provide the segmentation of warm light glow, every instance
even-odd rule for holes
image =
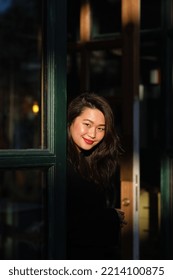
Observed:
[[[83,2],[80,12],[80,40],[83,42],[85,42],[89,40],[90,39],[91,23],[91,9],[90,4],[88,0],[87,0]]]
[[[133,28],[139,28],[140,16],[140,0],[123,0],[122,3],[122,24],[124,28],[126,28],[130,26],[133,26]]]
[[[39,111],[39,107],[37,103],[34,103],[32,107],[32,110],[34,114],[37,114]]]

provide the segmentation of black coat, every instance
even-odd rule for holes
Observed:
[[[95,184],[83,179],[73,168],[70,164],[68,164],[67,175],[67,259],[114,259],[119,258],[118,252],[118,248],[120,228],[120,221],[116,209],[107,207],[107,194],[106,189],[102,188]]]

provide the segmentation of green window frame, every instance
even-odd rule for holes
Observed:
[[[43,60],[44,67],[46,71],[43,89],[43,93],[47,87],[45,95],[44,93],[44,109],[47,115],[44,125],[45,131],[47,138],[47,149],[16,150],[0,150],[0,169],[33,168],[46,168],[47,172],[47,228],[47,259],[65,259],[65,239],[65,216],[66,170],[66,0],[50,0],[44,2],[44,43],[43,48],[45,48]]]

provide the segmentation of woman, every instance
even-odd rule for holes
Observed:
[[[104,98],[93,93],[86,93],[79,96],[72,101],[68,108],[68,172],[67,181],[68,185],[67,210],[68,216],[67,227],[68,231],[67,250],[67,259],[112,259],[119,258],[118,245],[120,228],[124,221],[124,213],[112,207],[110,197],[112,190],[113,183],[115,182],[115,174],[118,163],[119,145],[118,137],[115,130],[113,113],[108,103]]]

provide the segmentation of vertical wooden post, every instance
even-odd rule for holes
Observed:
[[[91,9],[90,5],[89,0],[83,0],[82,3],[80,11],[80,43],[81,41],[83,43],[83,47],[81,53],[81,76],[80,80],[81,82],[80,89],[81,91],[85,91],[88,90],[89,80],[89,55],[87,50],[85,47],[85,43],[90,40],[91,34]]]
[[[91,13],[90,4],[88,0],[83,0],[82,3],[80,11],[80,41],[82,42],[86,42],[90,40],[91,28]]]
[[[123,123],[123,142],[125,153],[121,165],[121,208],[125,211],[126,219],[128,223],[122,230],[122,259],[133,259],[133,222],[133,186],[134,188],[133,179],[133,112],[133,108],[134,98],[138,96],[139,86],[139,26],[140,4],[140,0],[122,0],[122,30],[123,44],[122,49],[123,53],[122,64],[122,81],[123,103],[122,107]]]

